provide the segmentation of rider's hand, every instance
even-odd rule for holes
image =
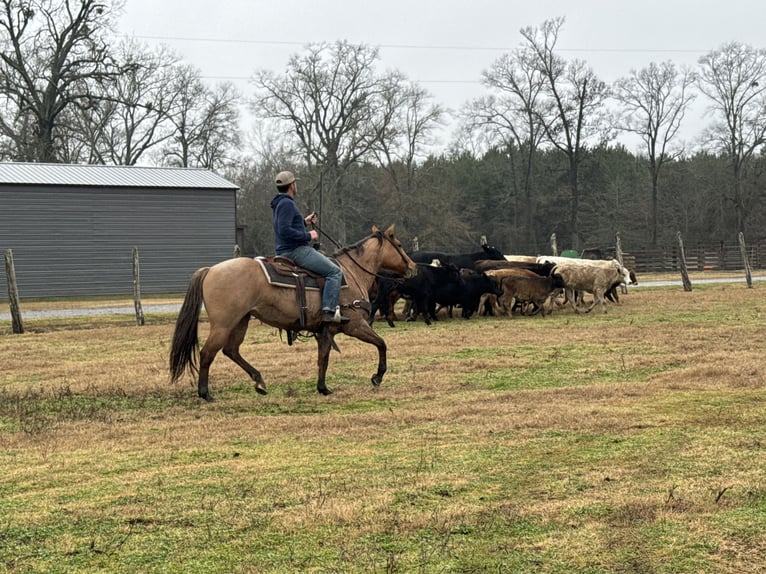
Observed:
[[[312,213],[305,217],[305,221],[306,225],[313,224],[315,224],[317,220],[317,215],[314,211]]]

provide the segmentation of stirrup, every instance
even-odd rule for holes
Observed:
[[[336,307],[336,309],[333,313],[333,311],[326,310],[322,312],[322,321],[324,322],[340,324],[341,323],[346,323],[350,321],[350,318],[341,315],[339,307]]]

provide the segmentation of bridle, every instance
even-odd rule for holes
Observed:
[[[323,235],[340,250],[347,255],[352,262],[364,272],[377,278],[384,279],[392,279],[387,277],[367,269],[352,256],[348,248],[344,247],[336,240],[325,232],[317,225],[313,223],[313,226],[317,231]],[[378,232],[381,238],[390,242],[405,264],[409,268],[406,255],[402,247],[398,245],[389,237],[382,232]],[[396,281],[402,281],[405,279],[393,279]]]

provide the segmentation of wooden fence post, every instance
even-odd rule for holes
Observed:
[[[133,285],[134,305],[136,316],[137,325],[142,327],[145,323],[145,321],[141,303],[140,284],[140,277],[139,254],[137,247],[133,247],[132,250],[133,272]]]
[[[738,237],[740,251],[744,265],[747,287],[752,289],[752,279],[751,268],[748,256],[747,255],[747,250],[743,232],[739,232]]]
[[[233,256],[235,258],[237,258],[241,256],[241,250],[239,245],[237,244],[234,245]]]
[[[557,234],[553,233],[550,238],[550,243],[552,252],[552,256],[558,256],[557,240],[556,235]]]
[[[417,236],[414,236],[412,240],[412,248],[413,252],[415,252],[419,251],[419,241]]]
[[[679,246],[679,263],[684,291],[688,292],[692,291],[692,285],[688,274],[682,237],[680,230],[677,233],[677,238]]]
[[[20,309],[13,254],[11,249],[7,249],[5,253],[5,261],[7,285],[11,318],[12,318],[12,332],[16,334],[23,334],[24,330],[22,317]]]
[[[624,266],[620,232],[616,232],[616,236],[615,257],[622,266]],[[620,284],[621,293],[625,294],[628,292],[626,284]]]

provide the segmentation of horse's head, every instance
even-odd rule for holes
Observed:
[[[413,276],[416,271],[416,265],[405,251],[401,243],[396,237],[394,233],[395,226],[393,224],[384,231],[380,231],[376,226],[371,227],[373,234],[382,237],[381,256],[381,267],[398,273],[408,278]]]

